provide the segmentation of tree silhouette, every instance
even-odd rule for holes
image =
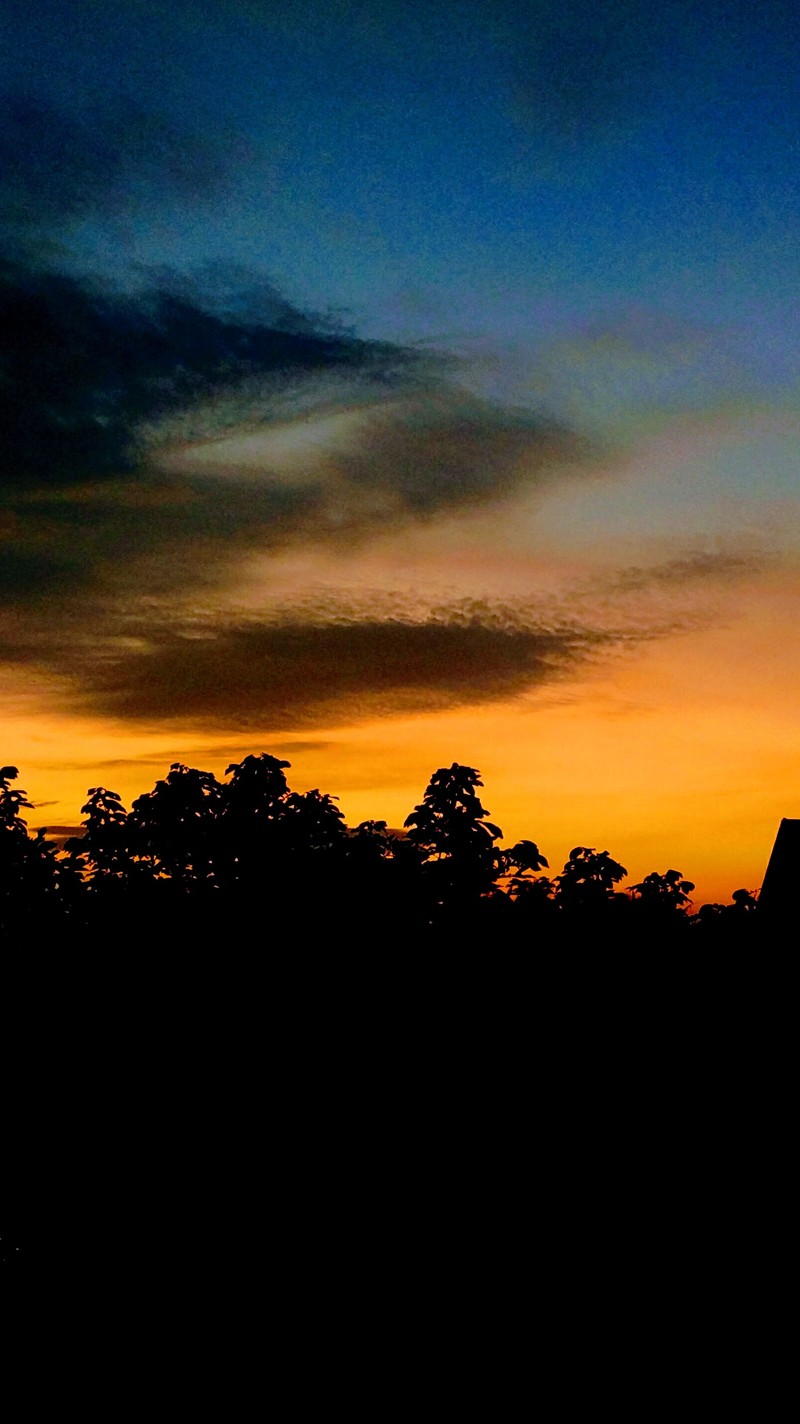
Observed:
[[[548,877],[536,874],[542,867],[548,868],[548,862],[534,841],[523,839],[502,853],[504,875],[508,880],[507,894],[513,906],[516,927],[527,936],[533,935],[540,936],[552,921],[557,909],[554,901],[555,883]]]
[[[212,874],[216,841],[214,830],[221,806],[223,788],[213,774],[190,768],[180,763],[173,763],[165,780],[158,781],[152,792],[146,793],[134,800],[127,824],[130,833],[129,844],[138,858],[148,864],[154,876],[168,877],[176,882],[207,881]]]
[[[82,808],[84,832],[82,836],[69,838],[65,843],[65,850],[69,852],[75,865],[79,867],[87,880],[96,881],[111,879],[118,880],[131,873],[132,863],[128,833],[128,815],[118,794],[103,787],[91,787],[88,793],[88,799]]]
[[[490,892],[503,868],[502,858],[494,843],[502,836],[501,828],[489,821],[475,789],[483,784],[477,769],[453,763],[450,768],[439,768],[432,776],[421,802],[404,821],[409,841],[420,853],[424,862],[434,906],[451,912],[458,903],[465,912],[479,899]]]
[[[703,946],[754,946],[760,943],[769,943],[775,939],[775,926],[767,922],[766,929],[760,914],[757,894],[741,887],[732,893],[732,904],[711,903],[701,906],[691,926],[695,942]]]
[[[27,823],[20,813],[23,808],[32,809],[32,803],[28,800],[25,791],[11,788],[10,783],[18,778],[18,767],[8,765],[0,768],[0,833],[4,832],[16,841],[27,837]],[[2,843],[10,847],[11,841]]]
[[[291,763],[263,753],[247,756],[239,763],[230,763],[225,772],[231,779],[222,789],[218,849],[218,874],[223,885],[256,886],[262,884],[265,873],[278,874],[287,854],[284,833],[287,801],[290,794],[284,771]]]
[[[385,820],[368,820],[362,822],[351,831],[348,847],[348,856],[352,863],[367,872],[392,861],[394,837],[389,834]]]
[[[610,856],[607,850],[599,851],[593,848],[579,846],[573,848],[561,874],[556,879],[556,900],[565,911],[598,912],[608,908],[614,899],[614,886],[627,875],[627,870]]]
[[[336,798],[315,788],[305,793],[290,793],[285,804],[285,826],[286,844],[291,853],[298,855],[329,853],[342,846],[346,832],[343,813],[334,803]]]
[[[763,916],[756,891],[734,890],[731,905],[705,905],[691,915],[692,882],[675,869],[649,874],[623,894],[615,888],[628,872],[606,851],[577,845],[558,877],[540,874],[549,864],[533,840],[523,839],[505,851],[497,845],[503,832],[489,818],[477,793],[483,784],[477,769],[456,763],[436,770],[402,830],[390,830],[383,820],[368,820],[349,830],[335,797],[316,788],[302,793],[291,791],[284,776],[289,763],[263,752],[228,766],[224,785],[213,774],[178,763],[126,812],[118,794],[102,786],[90,787],[83,808],[83,835],[69,838],[61,851],[43,829],[30,836],[23,812],[34,805],[17,785],[17,767],[0,766],[0,928],[20,946],[31,929],[60,934],[73,928],[92,943],[107,944],[121,922],[140,939],[157,935],[162,945],[224,942],[237,929],[264,925],[263,945],[291,945],[293,925],[305,931],[305,943],[326,945],[360,936],[375,946],[399,937],[434,944],[442,928],[463,942],[479,932],[486,944],[553,945],[569,942],[571,925],[584,937],[602,929],[597,941],[638,944],[756,945],[775,925]]]
[[[60,885],[55,857],[56,845],[45,840],[45,829],[40,829],[33,839],[28,836],[26,819],[22,816],[22,809],[34,809],[24,790],[10,786],[18,777],[18,769],[13,765],[0,766],[0,925],[4,922],[8,929],[22,928],[37,910],[49,918],[57,911]]]
[[[343,813],[335,804],[335,798],[315,788],[305,793],[290,792],[286,799],[281,835],[281,892],[287,914],[300,921],[309,932],[327,937],[333,922],[340,923],[348,896],[346,874],[346,832]]]
[[[232,777],[223,793],[223,814],[226,822],[247,825],[250,831],[274,822],[281,817],[289,788],[283,771],[291,766],[288,761],[278,759],[266,753],[258,755],[248,755],[239,763],[231,763],[226,769],[226,776]]]
[[[643,912],[653,918],[659,919],[672,918],[678,915],[685,917],[691,902],[689,892],[695,888],[694,883],[683,878],[680,871],[669,869],[663,875],[653,872],[646,876],[643,881],[631,887],[630,894],[632,899]]]
[[[525,888],[534,883],[539,884],[545,877],[533,881],[532,875],[543,867],[548,868],[549,864],[535,843],[527,838],[502,853],[502,865],[506,874],[513,874],[511,885],[512,894],[517,897],[525,892]]]

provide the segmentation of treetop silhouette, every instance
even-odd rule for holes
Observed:
[[[482,928],[525,945],[558,943],[571,934],[590,938],[595,924],[624,941],[640,942],[643,932],[717,943],[732,935],[746,943],[762,920],[754,893],[737,889],[730,906],[707,906],[690,916],[692,883],[679,870],[653,871],[623,893],[617,888],[628,872],[606,849],[574,846],[561,873],[550,878],[548,860],[528,837],[503,850],[501,828],[491,820],[478,794],[484,784],[478,769],[457,763],[438,768],[399,832],[377,818],[349,828],[335,797],[318,789],[294,792],[285,779],[291,763],[263,752],[228,765],[223,783],[212,773],[173,762],[167,775],[125,809],[119,794],[100,785],[89,788],[83,809],[83,831],[60,847],[41,831],[30,837],[22,811],[33,808],[12,765],[0,767],[0,927],[17,932],[38,926],[101,938],[108,933],[108,910],[122,905],[127,919],[143,933],[223,942],[245,908],[251,924],[268,907],[268,924],[301,919],[305,929],[324,940],[334,922],[343,932],[376,939],[387,930],[410,939],[451,932],[464,944]]]

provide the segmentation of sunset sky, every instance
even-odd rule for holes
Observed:
[[[242,0],[7,0],[0,23],[0,202],[4,355],[0,391],[0,752],[36,804],[29,826],[76,826],[88,785],[109,786],[128,804],[179,760],[217,773],[252,751],[288,758],[291,788],[333,792],[350,824],[374,816],[401,825],[437,767],[458,761],[481,769],[485,804],[509,842],[532,837],[557,871],[576,844],[608,849],[636,879],[674,866],[696,882],[696,903],[759,886],[781,816],[800,817],[800,85],[800,21],[791,0],[558,1]]]

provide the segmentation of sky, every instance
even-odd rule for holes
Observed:
[[[245,0],[7,1],[0,24],[0,281],[4,336],[0,393],[0,759],[15,765],[35,807],[28,822],[57,834],[78,824],[88,785],[108,785],[128,804],[177,761],[215,771],[260,750],[289,759],[291,788],[331,791],[351,825],[372,816],[400,826],[437,767],[457,761],[481,770],[484,803],[509,843],[531,837],[557,871],[576,844],[608,849],[636,879],[674,866],[696,883],[697,904],[760,885],[780,818],[800,815],[799,201],[800,25],[790,1],[644,2],[318,0],[291,5]]]

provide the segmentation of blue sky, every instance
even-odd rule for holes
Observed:
[[[798,276],[798,79],[796,23],[789,5],[634,3],[607,6],[492,3],[422,5],[319,3],[287,7],[268,4],[57,4],[8,7],[4,84],[98,128],[123,121],[130,108],[164,120],[207,152],[209,191],[169,182],[141,124],[138,144],[127,140],[128,168],[62,237],[80,253],[121,273],[134,262],[240,262],[264,271],[301,306],[344,308],[365,335],[420,337],[458,331],[527,338],[633,302],[681,316],[747,326],[767,309],[788,343],[792,328],[785,301]]]

